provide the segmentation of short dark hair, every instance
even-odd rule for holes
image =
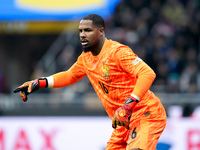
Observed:
[[[88,14],[90,15],[87,15],[81,19],[84,20],[91,20],[92,21],[94,25],[101,27],[103,27],[105,30],[105,25],[104,20],[100,15],[94,14]]]

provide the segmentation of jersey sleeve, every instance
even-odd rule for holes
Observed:
[[[47,77],[48,83],[48,87],[51,88],[51,87],[56,88],[64,87],[75,83],[79,81],[81,79],[83,79],[86,74],[85,74],[81,59],[80,56],[77,61],[77,62],[74,63],[69,70],[61,72],[54,74],[49,77]]]
[[[149,89],[151,86],[156,76],[155,72],[141,59],[128,47],[119,47],[117,52],[116,53],[116,57],[120,67],[122,69],[133,77],[137,79],[137,81],[135,85],[135,88],[133,89],[132,96],[139,100],[142,98]]]

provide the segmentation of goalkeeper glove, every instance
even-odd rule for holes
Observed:
[[[33,92],[38,90],[40,88],[44,88],[48,87],[48,83],[46,78],[38,78],[40,79],[36,79],[31,81],[26,82],[20,86],[15,89],[14,88],[14,93],[19,92],[20,92],[20,96],[21,96],[24,102],[26,102],[28,99],[27,95]]]
[[[112,119],[112,126],[114,129],[118,126],[116,125],[123,126],[127,129],[129,130],[129,128],[130,118],[132,113],[132,109],[138,102],[138,100],[131,96],[131,97],[128,98],[125,102],[122,107],[120,107],[116,110],[114,115]]]

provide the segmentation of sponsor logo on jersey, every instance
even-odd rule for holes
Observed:
[[[137,58],[132,62],[134,65],[138,64],[139,61],[143,61],[142,60],[141,58]]]

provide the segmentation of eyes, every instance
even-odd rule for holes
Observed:
[[[91,32],[93,30],[89,28],[85,28],[87,29],[79,29],[79,32],[82,33],[83,31],[86,32]]]

